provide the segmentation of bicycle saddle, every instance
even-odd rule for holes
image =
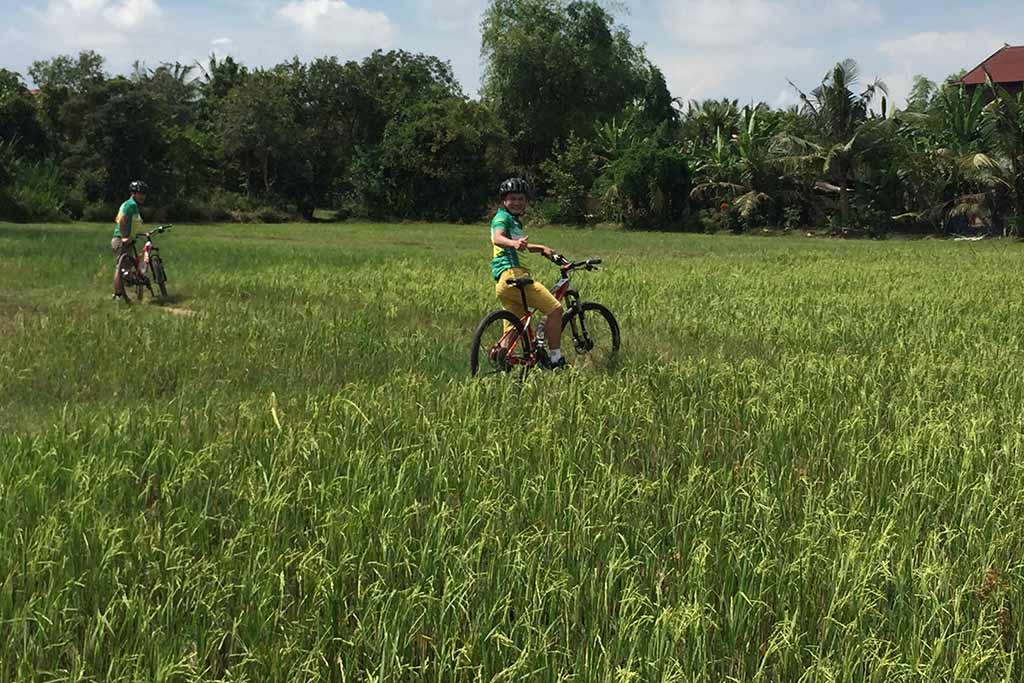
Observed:
[[[534,280],[530,278],[511,278],[505,281],[508,285],[519,288],[524,288],[530,286],[534,283]]]

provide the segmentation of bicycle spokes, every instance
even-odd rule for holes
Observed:
[[[525,364],[520,335],[516,331],[504,332],[499,325],[495,325],[495,330],[488,330],[489,334],[483,335],[480,340],[478,353],[486,362],[482,362],[479,370],[480,374],[506,374]]]
[[[614,369],[618,361],[618,353],[620,342],[618,325],[611,313],[601,305],[587,302],[567,316],[566,326],[568,334],[563,335],[563,345],[575,355],[570,361],[575,365],[607,369]]]

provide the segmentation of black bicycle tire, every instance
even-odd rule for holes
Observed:
[[[125,301],[128,302],[130,298],[128,292],[129,286],[127,282],[129,274],[131,271],[131,255],[126,253],[121,253],[118,258],[115,264],[115,273],[120,273],[121,294],[123,295]]]
[[[154,278],[158,285],[162,297],[167,298],[166,279],[166,274],[161,262],[157,261],[152,261],[152,269],[154,274]]]
[[[566,328],[571,326],[572,321],[577,317],[579,311],[588,312],[595,312],[605,319],[608,324],[612,337],[612,346],[611,353],[616,354],[620,351],[621,345],[621,331],[617,320],[610,310],[601,304],[594,302],[582,302],[579,307],[568,312],[563,318],[562,324],[563,336],[563,347],[565,344],[565,337],[564,332]],[[574,346],[577,340],[573,338],[572,342]]]
[[[531,352],[531,344],[520,319],[506,310],[494,311],[485,317],[479,324],[474,334],[472,345],[470,351],[470,376],[475,376],[479,373],[480,359],[480,344],[483,336],[488,327],[497,322],[510,322],[520,336],[522,347],[522,354],[528,356]]]

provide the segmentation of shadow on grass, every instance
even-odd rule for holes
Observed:
[[[172,307],[190,301],[191,297],[181,293],[173,292],[165,296],[158,295],[152,299],[147,299],[147,304],[160,307]]]

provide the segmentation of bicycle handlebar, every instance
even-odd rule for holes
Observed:
[[[589,259],[577,262],[572,262],[559,254],[553,254],[550,259],[554,263],[560,266],[564,272],[569,272],[578,269],[583,268],[589,271],[600,270],[598,267],[603,261],[602,259]]]
[[[160,234],[170,230],[173,226],[171,223],[166,225],[161,225],[153,230],[148,232],[142,233],[142,237],[143,236],[147,238],[155,234]]]

